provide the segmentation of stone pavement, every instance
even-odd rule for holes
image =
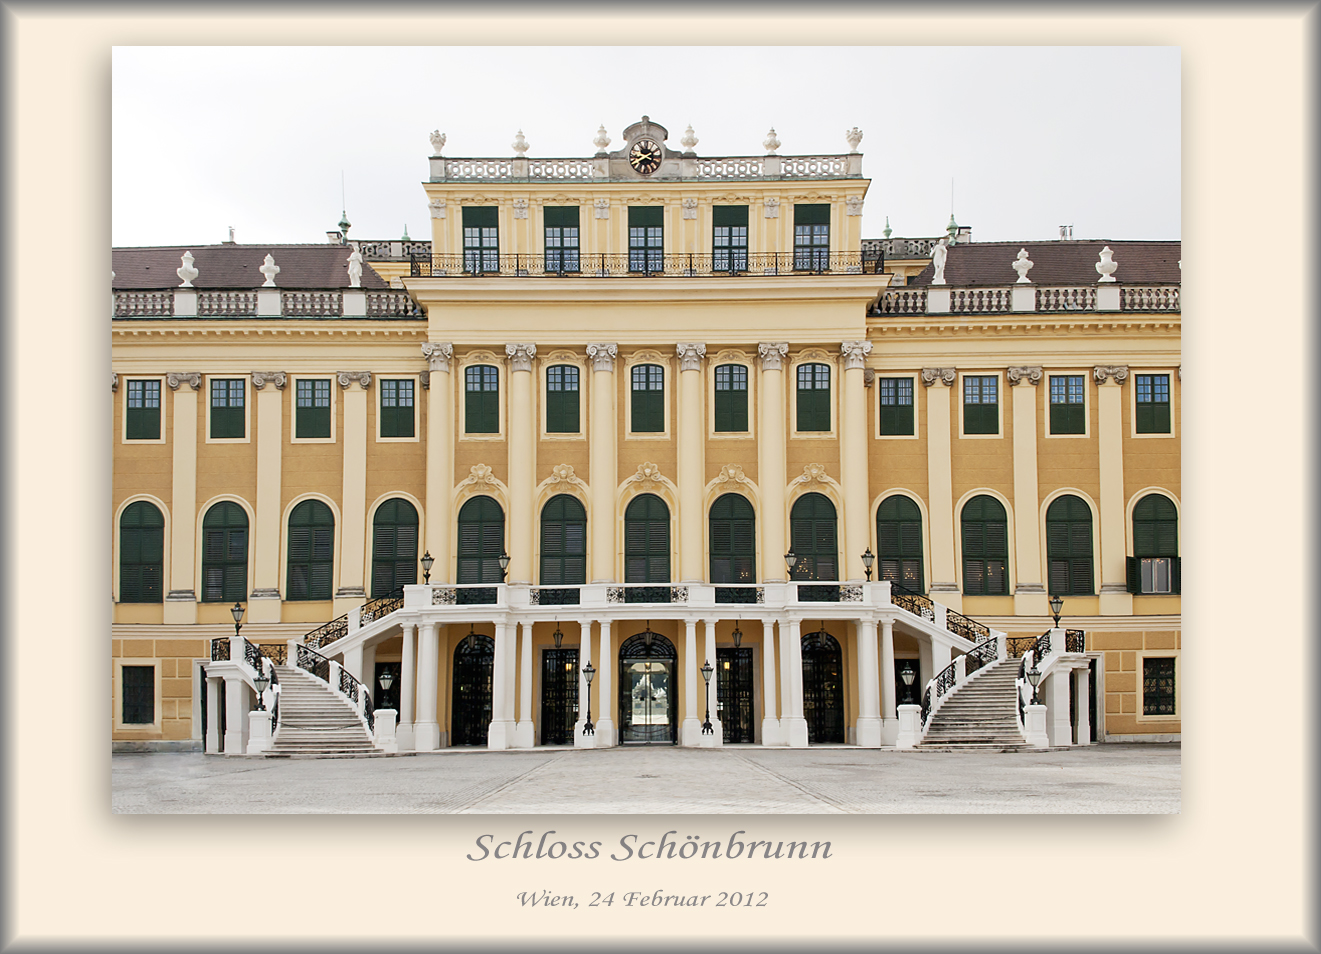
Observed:
[[[500,752],[455,749],[396,758],[305,760],[230,758],[192,753],[113,754],[112,759],[112,811],[118,813],[392,814],[396,813],[573,814],[1052,813],[1179,813],[1181,792],[1181,754],[1178,744],[1112,744],[1065,750],[1018,753],[910,753],[849,747],[790,749],[732,746],[714,750],[665,747],[620,747],[597,750],[554,748]]]

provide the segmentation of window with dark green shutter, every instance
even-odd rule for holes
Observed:
[[[1008,591],[1007,560],[1007,517],[1003,505],[994,498],[984,494],[973,498],[964,506],[961,517],[961,530],[964,583],[963,590],[966,595],[1006,595]]]
[[[709,517],[710,583],[756,584],[755,513],[750,502],[740,494],[723,494],[712,504]]]
[[[810,363],[799,365],[797,369],[797,431],[802,432],[828,432],[831,428],[830,367],[824,364]]]
[[[249,522],[246,512],[237,502],[221,501],[208,510],[203,521],[202,602],[241,602],[247,600],[248,536]]]
[[[636,433],[659,433],[664,431],[664,370],[662,366],[653,364],[634,365],[631,371],[631,430]]]
[[[999,434],[998,376],[974,376],[970,375],[963,378],[964,390],[964,424],[963,433],[968,435]]]
[[[1178,543],[1177,509],[1169,498],[1161,494],[1148,494],[1135,505],[1133,512],[1134,555],[1128,559],[1128,591],[1137,594],[1179,594],[1181,589],[1181,571]]]
[[[1136,402],[1136,433],[1170,433],[1170,378],[1168,374],[1135,374]]]
[[[400,498],[391,498],[377,508],[373,520],[371,598],[386,597],[398,592],[406,585],[414,585],[417,581],[419,522],[417,511],[410,501]]]
[[[159,440],[161,436],[161,421],[160,417],[161,391],[159,380],[129,380],[127,384],[126,405],[126,439],[131,440]]]
[[[633,498],[625,512],[625,583],[666,583],[670,581],[670,515],[667,505],[658,497],[651,494],[643,494]]]
[[[746,272],[748,265],[748,206],[713,206],[713,272]]]
[[[1050,434],[1058,435],[1084,434],[1086,430],[1084,385],[1086,380],[1082,375],[1050,376]]]
[[[799,270],[823,271],[829,269],[829,238],[830,206],[826,204],[796,205],[794,207],[794,269]]]
[[[728,364],[718,366],[715,370],[715,400],[714,404],[715,428],[716,432],[748,432],[748,371],[747,366]]]
[[[547,433],[578,433],[580,429],[580,402],[579,369],[571,365],[555,365],[547,368],[546,421]]]
[[[580,271],[579,243],[579,206],[561,207],[547,206],[543,208],[544,227],[545,271],[559,273]]]
[[[878,579],[896,582],[909,590],[919,593],[924,592],[922,529],[920,510],[914,501],[905,496],[895,495],[885,499],[877,510]]]
[[[121,720],[123,724],[152,724],[155,720],[155,667],[150,665],[140,666],[121,666],[121,693],[122,707]]]
[[[159,509],[145,501],[137,501],[125,508],[120,519],[120,584],[119,601],[125,603],[160,603],[163,598],[163,541],[164,519]]]
[[[384,438],[410,438],[415,436],[414,382],[410,379],[381,379],[380,384],[380,435]]]
[[[1143,661],[1143,715],[1176,715],[1176,661],[1174,657],[1145,657]]]
[[[329,600],[332,596],[334,545],[334,519],[332,511],[325,503],[317,500],[305,500],[298,504],[290,515],[288,533],[287,598],[292,601],[311,600]]]
[[[296,383],[296,425],[295,436],[300,439],[325,439],[331,437],[331,379],[299,379]]]
[[[499,272],[498,207],[465,207],[461,210],[463,237],[464,271],[470,273]]]
[[[586,584],[586,512],[581,502],[573,496],[562,494],[551,498],[543,508],[541,520],[540,583],[544,586],[573,586]]]
[[[1088,504],[1077,496],[1065,495],[1054,500],[1047,510],[1046,523],[1048,570],[1048,590],[1051,595],[1090,595],[1094,593],[1092,514]]]
[[[504,550],[505,515],[499,504],[490,496],[477,496],[469,499],[460,510],[458,517],[459,540],[456,571],[457,584],[498,584],[504,581],[504,573],[500,566],[500,557]]]
[[[663,207],[645,207],[629,206],[628,211],[628,228],[629,270],[633,272],[657,272],[663,270]]]
[[[499,433],[499,381],[498,370],[495,366],[475,365],[465,369],[465,432],[470,433]]]
[[[913,378],[878,378],[876,382],[880,398],[880,411],[879,426],[881,435],[894,436],[912,436],[914,432],[914,399]]]
[[[211,379],[210,384],[210,436],[214,439],[241,439],[245,437],[245,379]]]
[[[837,515],[833,503],[822,494],[809,493],[801,496],[794,503],[790,517],[790,534],[792,549],[796,558],[790,575],[793,580],[838,581]]]

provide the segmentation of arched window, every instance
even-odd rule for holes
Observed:
[[[667,506],[657,495],[643,494],[631,500],[625,512],[625,583],[665,583],[670,581],[670,514]]]
[[[831,417],[830,396],[830,366],[819,363],[800,364],[797,369],[797,432],[824,432],[830,430]]]
[[[203,521],[202,602],[233,602],[247,600],[248,521],[247,514],[240,505],[232,501],[221,501],[208,510]]]
[[[924,591],[923,556],[921,515],[917,504],[906,496],[895,495],[885,499],[877,510],[878,579],[896,582],[908,590],[919,593]]]
[[[415,584],[417,580],[419,520],[415,507],[405,499],[393,498],[386,501],[377,508],[373,521],[372,576],[372,598],[391,596],[404,586]]]
[[[161,603],[163,598],[163,541],[164,519],[159,509],[149,502],[140,501],[129,504],[120,517],[120,564],[119,601],[126,603]]]
[[[1087,503],[1077,496],[1065,495],[1054,500],[1047,510],[1046,525],[1049,593],[1053,595],[1091,595],[1094,591],[1092,532],[1092,515]]]
[[[837,519],[835,507],[827,497],[818,493],[807,493],[796,500],[791,511],[791,544],[796,558],[792,571],[792,580],[820,580],[833,581],[838,579]]]
[[[305,500],[295,507],[289,518],[287,587],[287,600],[329,600],[332,596],[334,545],[334,517],[329,507],[319,500]]]
[[[1133,509],[1134,556],[1128,559],[1128,591],[1137,594],[1178,594],[1181,590],[1181,568],[1178,553],[1178,531],[1176,506],[1170,499],[1160,494],[1150,494],[1142,498]]]
[[[751,503],[740,494],[728,493],[718,498],[711,507],[709,518],[710,556],[710,582],[753,584],[756,579],[755,538],[755,514]]]
[[[1007,520],[1005,508],[998,500],[987,495],[980,495],[967,502],[962,511],[963,590],[966,595],[1008,595],[1007,554]]]
[[[540,581],[543,586],[564,586],[583,585],[586,581],[586,512],[581,502],[571,495],[561,494],[550,499],[543,509],[541,524],[541,560]]]
[[[458,584],[499,584],[504,580],[504,574],[500,566],[500,557],[504,550],[504,513],[499,504],[490,496],[477,496],[469,499],[460,510],[458,518],[458,531],[459,535],[456,579]]]

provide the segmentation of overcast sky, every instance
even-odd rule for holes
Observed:
[[[341,217],[341,180],[354,239],[430,238],[424,191],[432,129],[447,133],[447,157],[508,157],[516,130],[523,129],[532,157],[589,157],[600,123],[619,149],[621,130],[645,113],[670,131],[668,145],[676,149],[688,123],[695,129],[700,156],[760,155],[768,128],[775,126],[783,155],[846,153],[845,129],[862,128],[863,172],[872,182],[865,204],[863,236],[880,237],[887,215],[897,236],[928,236],[942,232],[952,212],[977,240],[1039,240],[1057,237],[1059,224],[1073,224],[1075,238],[1180,239],[1180,53],[1176,47],[990,47],[984,48],[782,47],[459,47],[116,47],[112,58],[112,243],[119,246],[217,243],[232,225],[239,243],[320,242]]]

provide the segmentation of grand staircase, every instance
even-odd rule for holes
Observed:
[[[1008,658],[986,667],[976,678],[962,684],[931,717],[931,723],[923,740],[914,748],[919,751],[948,750],[996,752],[1025,750],[1029,748],[1017,722],[1015,688],[1020,659]]]
[[[276,666],[281,689],[279,699],[279,723],[275,733],[272,746],[264,755],[271,757],[341,758],[383,756],[390,754],[376,748],[360,717],[350,704],[334,692],[322,681],[295,667]]]

